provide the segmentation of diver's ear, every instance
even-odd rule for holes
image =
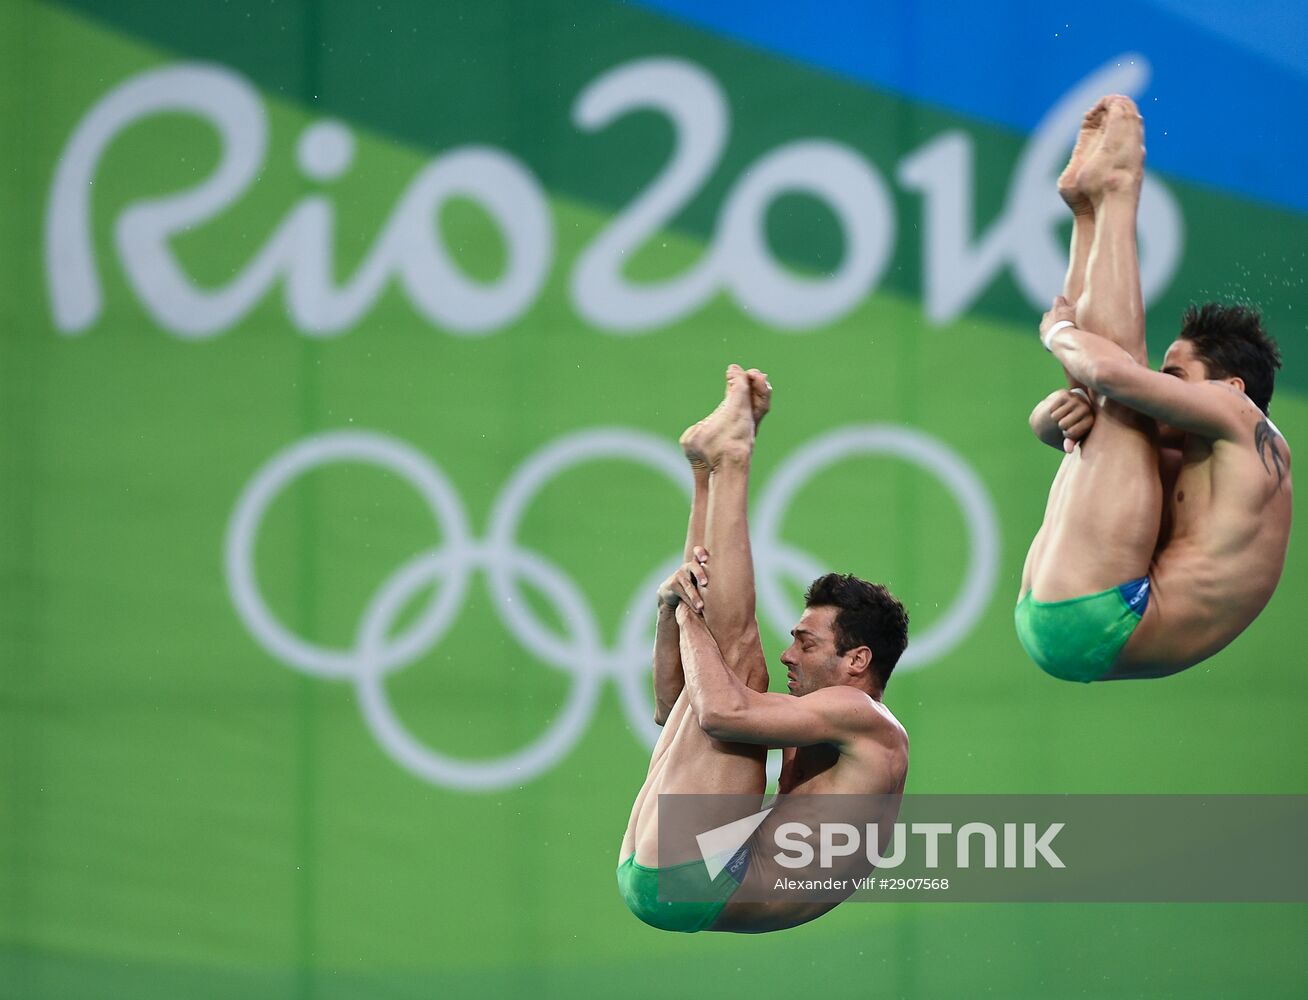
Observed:
[[[1246,391],[1244,380],[1238,376],[1232,376],[1224,380],[1227,384],[1231,385],[1243,393]]]
[[[845,654],[849,659],[849,672],[856,675],[868,672],[872,661],[872,653],[868,646],[858,646],[850,650]]]

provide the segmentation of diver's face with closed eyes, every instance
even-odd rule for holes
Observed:
[[[1160,370],[1164,374],[1172,376],[1191,383],[1200,383],[1214,380],[1209,371],[1207,365],[1195,352],[1192,342],[1180,337],[1170,345],[1166,353]],[[1160,444],[1166,447],[1179,447],[1185,432],[1160,422],[1159,426]],[[1218,380],[1229,384],[1243,392],[1244,388],[1243,380],[1235,376]]]
[[[1161,369],[1162,373],[1174,376],[1186,381],[1195,382],[1207,381],[1209,376],[1206,364],[1196,356],[1192,342],[1185,339],[1177,339],[1168,347]]]
[[[841,667],[845,657],[838,653],[836,646],[835,621],[839,609],[828,606],[807,607],[792,632],[793,642],[780,658],[787,668],[789,692],[793,695],[802,696],[817,690],[840,682]]]

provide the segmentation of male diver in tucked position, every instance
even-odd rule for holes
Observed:
[[[707,816],[720,795],[734,804],[752,797],[757,812],[765,789],[766,748],[785,747],[779,789],[787,801],[818,803],[816,792],[863,805],[859,819],[889,832],[897,813],[908,764],[907,734],[880,700],[887,680],[907,641],[907,614],[886,588],[834,573],[814,581],[806,596],[806,608],[781,659],[788,669],[790,694],[768,693],[768,674],[754,612],[755,591],[747,522],[748,473],[756,427],[770,406],[771,388],[763,374],[730,366],[725,399],[709,417],[688,429],[681,440],[695,477],[684,565],[660,587],[653,667],[657,721],[664,726],[620,847],[618,881],[624,900],[639,919],[664,930],[757,932],[795,926],[834,908],[840,899],[795,899],[768,893],[779,876],[794,876],[794,870],[777,868],[770,837],[786,808],[779,806],[714,879],[693,844],[671,857],[659,837],[660,794],[702,795]]]
[[[1030,423],[1038,438],[1067,452],[1050,490],[1044,520],[1027,556],[1016,613],[1018,638],[1035,663],[1057,678],[1080,681],[1159,677],[1179,672],[1217,653],[1243,631],[1267,604],[1283,569],[1291,519],[1290,450],[1266,415],[1280,355],[1252,309],[1211,304],[1187,310],[1179,337],[1168,349],[1160,373],[1149,370],[1136,248],[1136,220],[1144,163],[1142,120],[1129,97],[1105,97],[1088,113],[1058,190],[1075,215],[1066,288],[1041,323],[1042,342],[1062,364],[1074,389],[1057,391],[1036,407]]]

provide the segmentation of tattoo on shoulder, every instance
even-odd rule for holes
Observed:
[[[1258,454],[1266,472],[1270,476],[1274,469],[1277,479],[1277,490],[1281,487],[1284,476],[1284,461],[1276,444],[1277,433],[1268,419],[1264,418],[1256,427],[1254,432],[1255,444]],[[1270,466],[1268,460],[1269,454],[1271,461]]]

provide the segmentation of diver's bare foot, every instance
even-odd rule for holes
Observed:
[[[756,433],[762,420],[770,410],[772,388],[768,380],[768,376],[757,369],[750,369],[745,373],[749,383],[750,395],[750,405]]]
[[[692,467],[715,469],[726,457],[747,458],[752,450],[755,429],[754,412],[751,407],[750,379],[739,365],[731,364],[726,373],[727,387],[724,399],[712,413],[686,430],[679,440]]]
[[[1145,151],[1143,143],[1143,121],[1134,102],[1129,97],[1114,95],[1105,99],[1106,111],[1103,123],[1103,136],[1101,142],[1092,150],[1077,174],[1076,186],[1080,193],[1096,205],[1106,196],[1119,193],[1138,196],[1143,179],[1143,168]]]
[[[1090,198],[1081,191],[1077,183],[1080,171],[1091,154],[1102,140],[1104,119],[1106,115],[1108,98],[1102,98],[1084,115],[1069,162],[1059,177],[1057,184],[1059,194],[1074,215],[1093,214],[1093,206]]]

